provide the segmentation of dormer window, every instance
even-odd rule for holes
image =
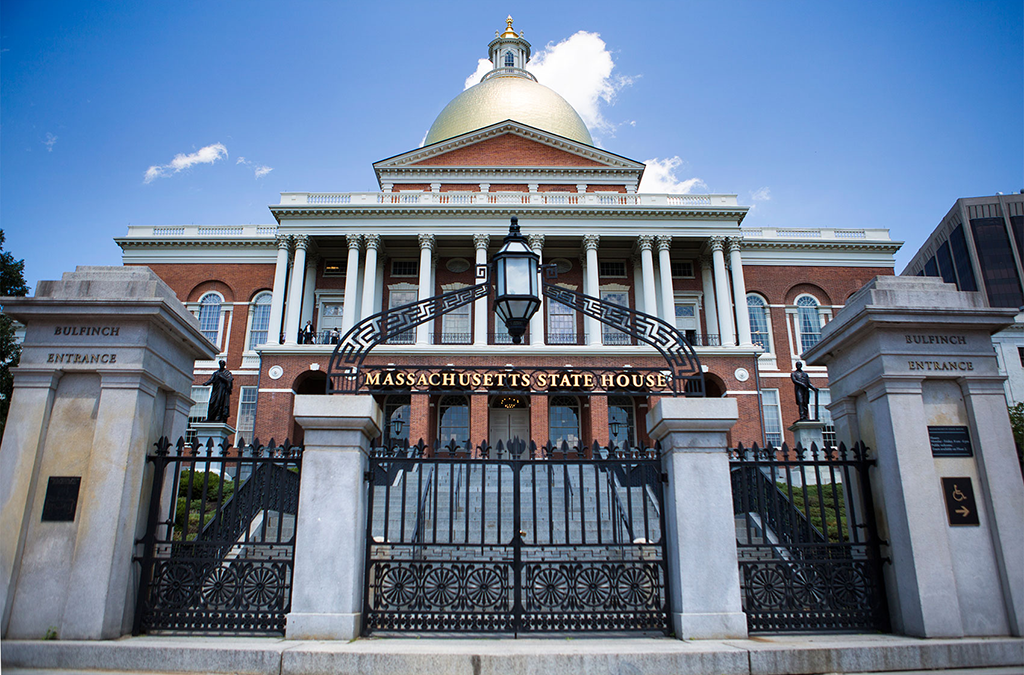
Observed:
[[[510,50],[505,53],[505,64],[504,62],[505,67],[514,67],[514,57],[513,52]]]

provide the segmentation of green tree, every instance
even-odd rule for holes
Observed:
[[[1024,473],[1024,401],[1009,407],[1008,410],[1019,462]]]
[[[2,312],[2,305],[0,305],[0,437],[2,435],[8,413],[13,386],[13,378],[10,369],[18,364],[21,352],[21,345],[16,343],[14,322],[7,314]],[[4,232],[0,229],[0,297],[27,295],[29,290],[24,279],[24,260],[15,260],[11,253],[3,250],[5,238]]]

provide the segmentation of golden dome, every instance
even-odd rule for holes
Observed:
[[[508,76],[497,76],[486,80],[464,91],[450,102],[437,117],[427,134],[424,145],[429,145],[509,119],[588,145],[593,145],[592,137],[578,113],[556,92],[526,77]]]

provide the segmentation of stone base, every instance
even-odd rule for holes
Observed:
[[[824,423],[820,421],[804,420],[796,422],[787,429],[794,434],[795,443],[807,449],[808,450],[813,442],[819,449],[823,444],[823,433]]]
[[[745,613],[740,612],[732,613],[683,613],[671,612],[671,619],[675,635],[679,639],[727,639],[746,638],[748,634],[747,629],[747,621]]]
[[[293,640],[351,640],[359,637],[361,630],[361,613],[337,614],[305,613],[292,612],[287,615],[286,624],[286,639]]]
[[[215,448],[220,448],[225,441],[231,436],[235,434],[235,429],[224,422],[199,422],[192,425],[196,430],[197,440],[200,447],[206,447],[208,440],[212,439]],[[220,455],[220,452],[215,452],[216,455]]]

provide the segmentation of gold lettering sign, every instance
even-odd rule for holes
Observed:
[[[567,391],[594,392],[664,392],[671,387],[671,378],[661,371],[633,370],[600,373],[580,372],[556,368],[548,369],[540,368],[524,370],[466,371],[449,368],[433,371],[420,368],[404,369],[390,367],[381,370],[367,369],[362,375],[362,386],[369,388],[405,388],[423,390],[440,388],[450,390],[458,389],[471,391],[476,390],[509,389],[525,392]],[[973,369],[972,365],[968,363],[967,369]]]

